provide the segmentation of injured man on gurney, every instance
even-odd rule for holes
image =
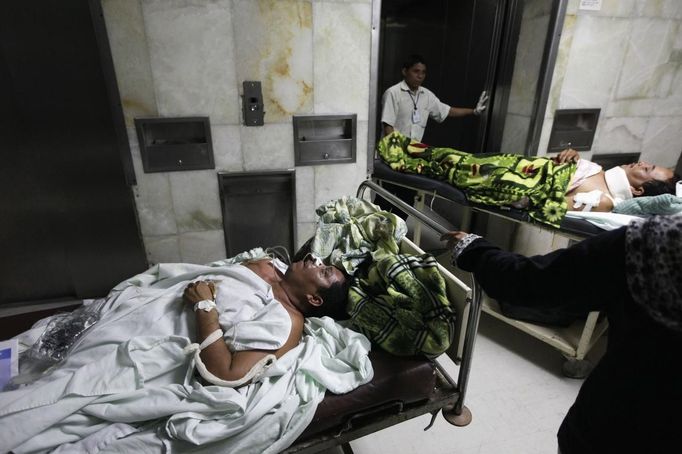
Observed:
[[[398,132],[393,132],[382,139],[377,146],[378,155],[395,171],[418,174],[445,181],[465,192],[469,201],[492,206],[506,206],[526,210],[534,220],[557,227],[568,210],[586,212],[612,212],[634,215],[661,214],[673,214],[682,208],[681,194],[675,196],[680,177],[671,169],[642,162],[615,167],[605,171],[597,164],[581,158],[575,150],[567,149],[554,158],[544,157],[530,157],[512,154],[472,154],[445,147],[433,147],[413,141]]]
[[[21,350],[19,374],[0,395],[0,452],[202,452],[277,453],[290,446],[309,425],[326,391],[342,395],[372,380],[374,372],[368,356],[371,344],[397,356],[424,355],[436,357],[448,349],[453,339],[457,315],[448,298],[445,283],[432,254],[403,255],[398,248],[408,231],[404,220],[356,197],[343,197],[318,206],[316,234],[295,254],[289,266],[272,252],[258,248],[206,265],[164,262],[115,286],[106,298],[90,301],[71,313],[47,317],[16,338]],[[342,325],[334,319],[349,319]]]
[[[293,442],[310,421],[327,388],[334,393],[347,392],[372,379],[372,368],[367,356],[370,346],[367,338],[322,316],[344,310],[350,279],[337,267],[322,264],[309,255],[287,267],[282,260],[265,258],[251,250],[244,261],[221,261],[209,265],[179,264],[160,264],[116,286],[108,297],[79,308],[81,319],[71,319],[70,327],[37,326],[17,337],[21,345],[50,350],[57,336],[71,333],[74,343],[54,367],[33,375],[38,379],[0,394],[0,451],[17,453],[50,451],[55,452],[279,452]],[[92,325],[84,334],[74,332],[73,324]],[[102,314],[93,324],[93,314]],[[51,331],[54,339],[44,338]]]

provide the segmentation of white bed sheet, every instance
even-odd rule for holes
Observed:
[[[569,217],[583,219],[605,230],[613,230],[628,225],[633,219],[639,219],[639,217],[635,216],[609,212],[594,212],[572,211],[568,211],[565,216]]]
[[[367,354],[371,346],[364,336],[342,327],[329,318],[307,319],[305,327],[306,335],[300,344],[277,361],[259,382],[237,389],[202,385],[194,378],[191,357],[183,350],[193,339],[194,317],[180,298],[187,283],[205,276],[217,278],[230,275],[230,267],[181,264],[161,264],[118,285],[107,298],[105,315],[73,347],[68,358],[52,373],[29,386],[0,394],[0,451],[13,450],[17,453],[47,451],[62,445],[64,451],[94,452],[163,451],[277,453],[293,442],[309,423],[327,388],[336,393],[347,392],[372,379],[373,372]],[[36,339],[36,331],[18,337],[25,345]]]

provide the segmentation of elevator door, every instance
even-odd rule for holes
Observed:
[[[121,148],[121,137],[116,135],[116,127],[123,129],[123,117],[115,114],[107,88],[106,58],[110,58],[108,47],[101,48],[103,25],[98,25],[98,2],[83,0],[58,1],[40,0],[24,0],[0,3],[0,263],[0,303],[26,302],[40,300],[95,297],[104,295],[118,282],[145,269],[147,265],[137,223],[131,189],[125,179]]]
[[[411,54],[420,54],[427,62],[427,75],[423,85],[435,93],[441,101],[452,106],[474,107],[482,90],[494,85],[496,59],[500,36],[500,22],[504,12],[504,0],[396,0],[382,2],[379,74],[379,97],[389,87],[402,80],[401,69],[403,61]],[[469,152],[480,152],[485,150],[485,132],[487,116],[480,117],[450,118],[441,123],[430,120],[422,140],[431,145],[446,146]]]

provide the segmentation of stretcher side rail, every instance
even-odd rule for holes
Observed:
[[[451,302],[456,300],[458,318],[452,345],[446,355],[459,365],[457,379],[450,376],[438,359],[422,360],[431,364],[434,385],[429,394],[424,399],[413,402],[403,402],[397,399],[369,408],[359,406],[343,416],[344,422],[308,436],[304,433],[300,439],[282,453],[311,454],[337,446],[342,446],[345,453],[353,452],[348,442],[407,420],[427,414],[431,414],[431,420],[425,430],[431,426],[440,411],[452,425],[465,426],[471,422],[472,416],[468,408],[464,405],[471,367],[473,353],[481,307],[481,290],[474,281],[470,287],[439,264],[439,269],[445,278],[449,298]],[[401,208],[440,233],[444,233],[448,230],[417,211],[371,181],[364,181],[358,189],[358,197],[362,197],[365,191],[369,189],[392,201]],[[405,238],[401,242],[401,251],[407,253],[423,253],[410,239]],[[381,356],[388,356],[391,363],[400,362],[400,358],[385,353]],[[318,412],[330,397],[328,395],[318,408]],[[355,394],[369,383],[348,394]],[[344,399],[347,395],[331,397]],[[414,382],[405,385],[414,388]]]

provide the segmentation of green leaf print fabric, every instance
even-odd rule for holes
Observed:
[[[438,270],[435,258],[429,254],[417,255],[396,254],[387,256],[372,263],[362,276],[357,276],[350,289],[347,309],[351,317],[352,328],[367,336],[371,341],[390,353],[403,356],[421,354],[434,357],[444,353],[452,342],[455,328],[456,314],[447,297],[444,279]]]
[[[557,164],[549,158],[541,157],[528,157],[512,154],[481,154],[475,155],[450,148],[434,147],[413,141],[396,131],[386,136],[378,143],[377,150],[382,159],[395,171],[418,174],[446,181],[464,191],[471,202],[495,206],[509,206],[526,210],[533,220],[558,228],[567,210],[565,194],[576,167],[573,163]]]

